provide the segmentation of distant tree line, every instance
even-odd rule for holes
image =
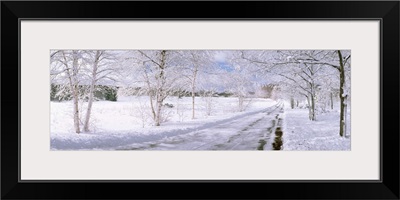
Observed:
[[[94,100],[96,100],[117,101],[118,97],[117,93],[119,87],[115,86],[97,85],[95,86],[94,95]],[[51,84],[50,100],[53,101],[59,101],[57,102],[66,101],[70,101],[74,98],[73,97],[70,93],[64,90],[62,90],[63,86],[55,84]],[[89,100],[89,96],[85,95],[87,90],[89,90],[90,86],[86,85],[79,85],[78,88],[78,92],[81,96],[85,96],[83,99],[87,101]]]

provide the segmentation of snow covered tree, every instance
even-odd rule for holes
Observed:
[[[208,72],[212,71],[215,65],[213,61],[214,61],[214,55],[212,51],[202,50],[191,50],[187,51],[181,51],[179,52],[182,56],[184,67],[181,73],[184,78],[183,82],[183,86],[186,86],[187,90],[189,90],[191,94],[192,102],[192,119],[195,119],[195,102],[196,92],[198,92],[198,86],[200,81],[207,81],[207,77],[203,77],[203,80],[199,80],[199,76],[203,75]]]
[[[228,86],[227,84],[228,90],[228,91],[238,98],[238,111],[240,112],[244,111],[247,105],[245,102],[246,98],[248,97],[250,92],[254,91],[253,85],[249,77],[242,73],[232,73],[232,71],[229,75],[229,79],[227,80]]]
[[[254,73],[254,67],[247,62],[243,62],[240,51],[234,51],[229,53],[227,57],[228,57],[227,61],[231,67],[225,70],[226,73],[223,79],[222,79],[229,92],[233,94],[238,98],[238,111],[240,112],[244,111],[248,104],[245,104],[245,99],[252,93],[256,91],[255,87],[261,87],[262,80],[258,78],[256,73]]]
[[[114,84],[116,82],[115,78],[115,74],[117,70],[117,59],[115,54],[116,52],[107,51],[103,50],[90,50],[86,52],[87,68],[87,80],[89,81],[88,98],[88,102],[85,119],[84,124],[84,131],[87,132],[89,131],[90,119],[96,86],[100,83],[104,85]]]
[[[346,72],[349,72],[350,64],[350,51],[346,50],[333,50],[329,51],[319,50],[312,50],[304,51],[298,52],[296,56],[290,57],[288,63],[302,63],[310,65],[315,65],[327,67],[331,67],[339,72],[340,76],[339,92],[340,102],[340,128],[339,135],[344,137],[346,132],[347,110],[347,100],[349,93],[349,87],[346,81],[349,77],[346,76]]]
[[[340,100],[340,136],[346,136],[347,120],[347,100],[349,95],[348,88],[347,86],[346,88],[346,72],[345,65],[350,66],[349,57],[350,59],[350,52],[346,51],[343,53],[345,53],[345,57],[344,58],[341,50],[337,50],[337,54],[339,59],[339,66],[337,65],[330,65],[339,71],[340,75],[340,94],[339,92]]]
[[[51,61],[51,77],[53,98],[66,99],[72,99],[74,105],[73,110],[75,132],[79,133],[82,131],[80,126],[83,125],[83,131],[88,132],[89,130],[89,123],[96,89],[103,89],[98,87],[99,84],[106,85],[115,81],[112,75],[115,71],[115,63],[112,63],[115,59],[114,53],[102,50],[53,50],[50,55]],[[81,117],[79,113],[83,113],[84,105],[85,100],[87,103],[85,117]],[[82,122],[81,118],[85,120]]]
[[[154,121],[154,126],[160,126],[162,122],[166,120],[166,117],[164,112],[164,100],[169,96],[179,89],[178,81],[177,80],[181,78],[180,73],[182,69],[181,60],[181,55],[177,51],[169,50],[136,50],[127,52],[124,56],[124,64],[127,71],[126,72],[129,76],[126,81],[128,85],[127,88],[135,90],[136,94],[143,95],[148,95],[152,117]]]
[[[60,85],[60,92],[57,94],[62,96],[67,95],[71,95],[73,102],[73,115],[74,127],[76,134],[81,132],[80,126],[79,105],[79,99],[81,91],[79,86],[82,79],[82,74],[80,73],[84,64],[84,51],[78,50],[54,50],[50,52],[51,68],[51,77],[52,83]]]
[[[203,101],[205,104],[205,108],[206,114],[207,116],[211,116],[214,106],[215,102],[214,95],[216,95],[217,94],[216,89],[211,88],[206,90],[205,90],[201,92],[201,96]]]
[[[242,58],[253,64],[262,68],[265,74],[275,74],[284,77],[296,87],[304,91],[302,94],[308,99],[310,110],[309,115],[311,120],[315,120],[315,93],[322,84],[316,82],[317,78],[321,80],[321,75],[325,74],[320,72],[317,76],[317,72],[327,67],[330,67],[337,70],[340,75],[339,93],[341,109],[340,110],[340,128],[339,135],[343,137],[346,130],[346,111],[348,92],[348,87],[346,83],[347,78],[346,73],[349,73],[350,61],[350,51],[344,50],[288,50],[286,51],[279,51],[267,53],[263,51],[254,51],[242,52]],[[281,71],[288,67],[296,67],[301,71],[296,71],[294,74],[288,71]]]

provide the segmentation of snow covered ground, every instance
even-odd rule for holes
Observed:
[[[297,150],[301,151],[318,150],[351,150],[351,139],[342,137],[339,136],[339,111],[334,110],[319,114],[317,117],[317,121],[310,121],[308,118],[308,109],[292,109],[287,106],[283,118],[283,150]]]
[[[94,102],[91,121],[91,132],[76,134],[73,129],[72,108],[72,102],[51,102],[51,131],[50,138],[51,150],[272,150],[276,138],[275,131],[277,127],[281,127],[283,132],[282,138],[283,146],[279,149],[288,151],[293,150],[299,151],[320,150],[351,150],[351,139],[339,137],[339,113],[337,109],[318,114],[317,121],[309,121],[308,116],[308,110],[304,108],[291,109],[288,102],[277,102],[270,99],[255,98],[247,102],[249,107],[243,112],[237,112],[238,102],[237,98],[213,97],[213,104],[211,116],[207,116],[206,102],[201,98],[196,98],[196,118],[191,120],[191,97],[184,97],[180,99],[176,97],[171,97],[164,102],[174,106],[170,108],[166,108],[165,113],[169,119],[158,127],[153,125],[146,106],[147,97],[126,97],[120,98],[117,102],[103,101]],[[350,118],[350,108],[348,112]]]
[[[256,111],[249,112],[238,116],[200,127],[188,133],[143,143],[136,143],[119,147],[116,149],[121,150],[272,150],[272,142],[270,142],[274,137],[273,133],[275,126],[276,117],[282,108],[282,104],[278,104]]]
[[[167,108],[165,113],[169,120],[158,127],[151,125],[151,119],[148,114],[148,108],[146,107],[147,97],[126,97],[120,99],[116,102],[102,101],[94,102],[93,107],[91,121],[91,132],[77,134],[73,132],[72,107],[72,102],[51,102],[51,127],[50,142],[52,150],[104,150],[125,149],[143,143],[165,139],[176,136],[203,130],[211,127],[228,123],[229,124],[241,122],[248,117],[252,118],[267,108],[276,104],[274,100],[257,98],[252,99],[247,102],[248,106],[245,112],[237,112],[237,98],[214,97],[211,116],[207,115],[204,98],[196,98],[197,103],[196,110],[196,119],[191,119],[191,98],[187,97],[180,99],[173,97],[169,98],[165,102],[173,105],[173,108]]]

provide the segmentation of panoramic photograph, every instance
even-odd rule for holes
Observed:
[[[50,51],[49,87],[50,125],[50,150],[59,151],[217,151],[351,151],[351,50],[345,50],[162,50],[139,50],[55,49]]]

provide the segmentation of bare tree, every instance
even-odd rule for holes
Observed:
[[[215,100],[213,99],[215,94],[217,94],[216,89],[211,88],[211,89],[206,90],[202,91],[201,95],[203,100],[205,104],[204,108],[205,107],[206,114],[207,116],[211,116],[215,102],[214,102]]]
[[[88,102],[86,114],[84,124],[84,131],[87,132],[89,131],[89,123],[91,115],[92,107],[94,99],[94,93],[96,89],[96,85],[99,83],[107,84],[105,83],[115,83],[116,81],[113,76],[117,69],[117,65],[115,56],[113,53],[103,50],[97,50],[93,51],[87,51],[88,68],[88,79],[90,83],[88,94]]]
[[[264,72],[271,73],[276,73],[295,83],[298,81],[292,77],[280,72],[281,66],[293,66],[294,64],[306,66],[306,73],[304,73],[305,77],[299,77],[305,81],[309,83],[310,88],[305,88],[299,84],[295,85],[308,92],[304,94],[307,98],[312,108],[313,104],[313,97],[316,85],[312,86],[313,78],[306,81],[304,79],[310,75],[315,74],[311,66],[324,67],[330,67],[337,70],[340,75],[339,93],[341,109],[340,110],[340,128],[339,135],[343,137],[346,130],[346,108],[347,104],[346,101],[349,93],[346,90],[346,74],[347,70],[350,66],[350,51],[336,50],[301,50],[299,51],[278,51],[274,54],[262,55],[255,56],[255,52],[250,52],[246,54],[242,53],[242,58],[258,66],[263,66]],[[311,112],[311,118],[315,115]],[[307,94],[311,95],[311,99]]]
[[[231,92],[238,100],[238,111],[241,112],[245,110],[249,103],[246,104],[246,100],[251,92],[255,92],[254,86],[254,81],[252,81],[252,75],[253,74],[249,73],[247,68],[242,68],[236,67],[235,71],[227,72],[227,73],[222,80],[225,84],[229,92]]]
[[[340,76],[339,94],[340,100],[340,127],[339,136],[345,136],[346,130],[347,104],[348,92],[346,89],[346,70],[345,66],[350,67],[350,51],[337,50],[335,51],[303,51],[298,55],[288,62],[302,63],[312,65],[326,66],[331,67],[339,72]],[[345,55],[343,57],[343,51]]]
[[[56,51],[52,51],[50,56],[51,62],[51,70],[52,82],[55,83],[60,84],[61,89],[60,91],[64,93],[58,93],[61,95],[72,95],[73,105],[73,112],[74,128],[76,133],[81,133],[80,125],[79,108],[80,84],[81,76],[80,72],[82,68],[83,64],[83,56],[84,52],[79,50],[58,50]]]
[[[168,119],[164,112],[164,100],[175,91],[178,90],[177,80],[181,78],[179,75],[182,68],[180,64],[181,55],[175,51],[161,50],[136,50],[134,51],[130,51],[128,55],[125,55],[125,64],[132,80],[128,82],[129,87],[134,90],[138,90],[136,93],[140,95],[144,94],[149,96],[149,100],[152,118],[153,118],[155,126],[160,126],[162,122]]]
[[[188,51],[181,51],[180,53],[185,61],[184,65],[185,65],[182,75],[186,80],[182,83],[189,86],[188,90],[190,91],[192,100],[192,119],[195,119],[195,102],[196,92],[198,92],[199,79],[199,75],[213,71],[213,67],[216,65],[213,63],[214,59],[214,55],[212,51],[200,50],[192,50]]]

